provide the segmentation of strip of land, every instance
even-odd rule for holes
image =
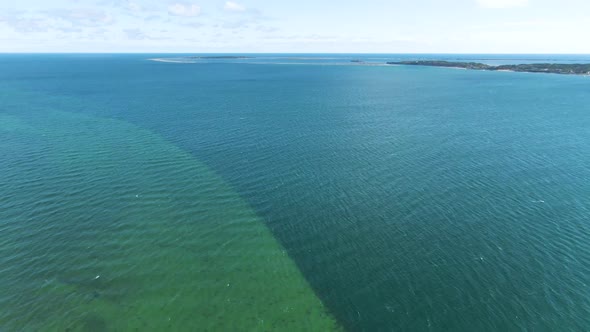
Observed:
[[[387,62],[390,65],[409,65],[426,66],[441,67],[458,68],[474,70],[503,71],[542,73],[548,73],[574,75],[590,75],[590,64],[570,64],[548,63],[522,64],[499,65],[497,66],[474,62],[455,62],[432,60],[427,60],[425,61],[409,61]]]
[[[254,57],[244,56],[189,56],[185,58],[194,59],[250,59]]]

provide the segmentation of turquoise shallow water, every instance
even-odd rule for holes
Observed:
[[[0,57],[0,208],[1,325],[9,330],[130,330],[137,329],[288,330],[414,330],[419,331],[590,330],[590,259],[588,214],[590,205],[590,97],[587,77],[467,71],[439,68],[358,66],[347,63],[354,56],[278,57],[257,62],[211,61],[183,64],[146,61],[158,55],[8,55]],[[516,61],[511,56],[493,61]],[[402,57],[378,55],[384,60]]]

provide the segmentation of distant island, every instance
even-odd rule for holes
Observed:
[[[570,64],[548,63],[526,64],[501,65],[495,66],[474,62],[453,62],[445,61],[426,60],[422,61],[409,61],[387,62],[390,65],[407,65],[428,66],[441,67],[458,68],[474,70],[503,71],[521,72],[542,73],[548,73],[574,75],[590,75],[590,64]]]
[[[254,57],[244,56],[232,56],[227,55],[223,56],[189,56],[185,58],[194,59],[250,59]]]

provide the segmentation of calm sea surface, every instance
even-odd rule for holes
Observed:
[[[466,60],[490,63],[590,62],[590,55],[251,55],[243,59],[187,59],[180,55],[33,55],[0,55],[0,331],[505,331],[590,331],[590,77],[462,70],[428,67],[384,66],[383,62],[410,59]]]

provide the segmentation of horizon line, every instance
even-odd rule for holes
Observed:
[[[8,52],[0,51],[0,54],[330,54],[345,55],[349,54],[362,55],[366,54],[367,55],[586,55],[590,56],[590,53],[525,53],[521,52],[513,53],[501,53],[457,52],[394,52],[390,53],[382,52],[170,52],[166,51],[162,52],[153,51],[147,52],[119,52],[115,51],[111,52],[102,51],[88,52],[62,52],[54,51],[38,52],[34,51]]]

